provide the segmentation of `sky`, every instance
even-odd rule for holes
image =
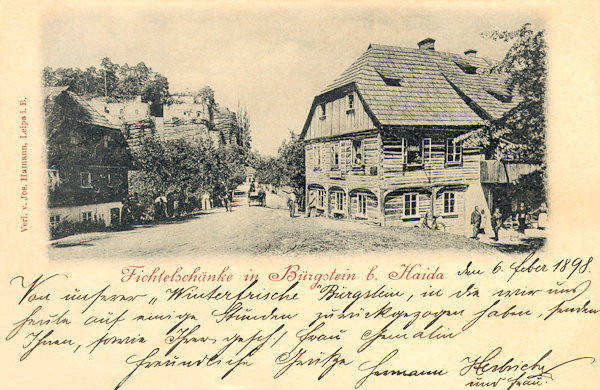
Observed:
[[[436,40],[436,50],[459,53],[475,48],[480,56],[498,60],[504,56],[510,44],[482,38],[481,32],[496,30],[513,30],[528,22],[538,29],[544,27],[544,19],[537,10],[524,8],[520,10],[474,6],[469,8],[452,6],[441,7],[408,8],[372,1],[367,3],[349,2],[322,3],[318,2],[234,2],[211,2],[195,4],[145,7],[131,5],[107,7],[90,4],[55,10],[45,15],[41,37],[42,66],[86,68],[99,65],[102,57],[109,57],[113,63],[134,65],[143,62],[168,78],[171,93],[187,90],[196,91],[206,85],[211,86],[220,105],[236,111],[238,103],[247,109],[250,119],[253,148],[265,155],[274,155],[282,141],[288,138],[290,131],[300,132],[308,114],[313,97],[341,73],[373,43],[415,48],[420,40],[430,37]]]

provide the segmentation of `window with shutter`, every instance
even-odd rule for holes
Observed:
[[[339,167],[340,162],[339,145],[338,143],[335,143],[331,145],[331,168],[334,169],[338,169]]]
[[[353,160],[352,165],[355,166],[362,166],[364,163],[364,149],[363,140],[353,140],[352,143],[353,148],[352,152],[353,156],[352,155]]]
[[[431,162],[432,152],[432,142],[431,138],[424,138],[422,141],[422,150],[423,162],[426,164]]]
[[[342,170],[346,170],[351,164],[352,154],[352,141],[350,140],[346,140],[344,141],[340,141],[340,167]]]

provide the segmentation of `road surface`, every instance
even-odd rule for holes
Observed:
[[[233,212],[225,212],[224,208],[213,209],[181,220],[149,225],[135,226],[132,230],[115,232],[98,232],[75,235],[52,241],[49,248],[49,255],[52,260],[99,258],[152,258],[206,256],[239,254],[252,255],[288,255],[328,253],[359,253],[395,250],[427,250],[444,249],[475,250],[493,253],[497,250],[484,243],[460,236],[419,228],[383,228],[370,224],[323,218],[289,217],[287,210],[276,208],[248,207],[244,198],[235,200]],[[268,202],[272,207],[277,205],[273,202]]]

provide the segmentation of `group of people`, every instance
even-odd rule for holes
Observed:
[[[471,238],[478,239],[478,234],[485,234],[485,228],[487,225],[487,215],[484,209],[480,211],[478,206],[475,206],[474,210],[471,215],[471,223],[473,230],[473,234]],[[496,208],[490,219],[492,230],[494,234],[493,240],[498,241],[498,233],[503,224],[502,215],[499,209],[500,208]]]
[[[530,216],[537,215],[537,229],[545,229],[547,221],[547,208],[546,203],[542,202],[539,208],[533,211],[531,211],[526,207],[524,202],[520,202],[519,206],[515,209],[509,217],[518,224],[516,231],[524,235]],[[471,214],[471,223],[473,231],[471,238],[478,239],[478,234],[485,234],[485,228],[487,226],[487,215],[484,209],[480,210],[478,206],[475,206],[473,211]],[[490,220],[491,227],[494,235],[491,239],[498,241],[498,233],[504,224],[505,221],[499,208],[495,208]]]

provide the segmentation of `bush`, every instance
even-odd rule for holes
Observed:
[[[103,221],[89,221],[73,222],[66,220],[58,223],[58,224],[50,226],[50,239],[56,239],[64,237],[71,235],[83,233],[87,232],[104,231],[110,230],[106,226]]]

